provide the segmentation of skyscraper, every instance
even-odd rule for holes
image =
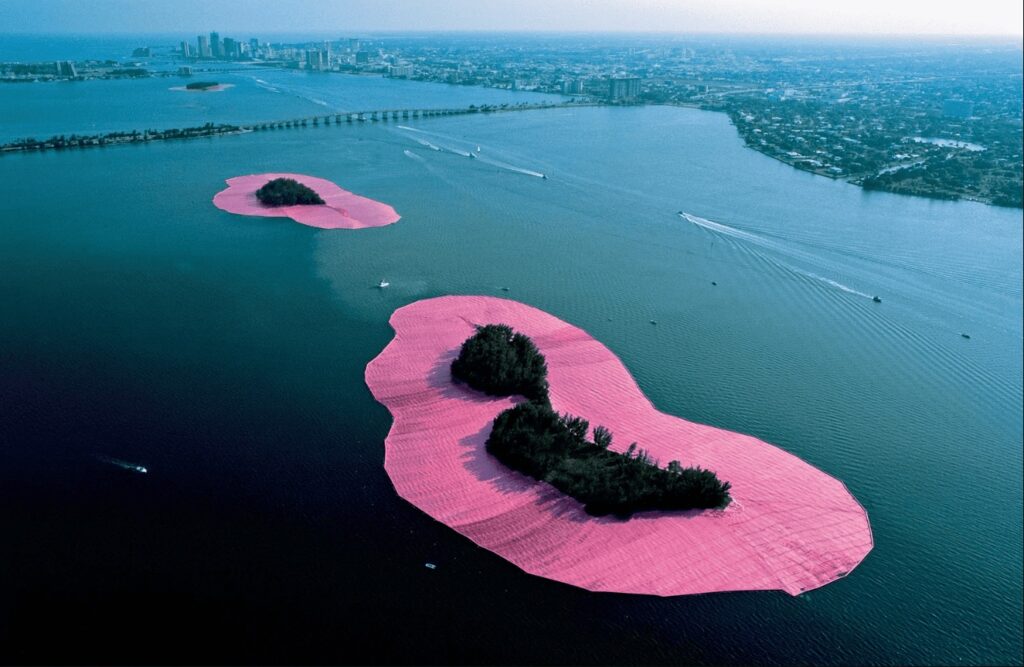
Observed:
[[[210,32],[210,47],[213,58],[221,58],[223,55],[219,33],[215,32]]]
[[[631,101],[636,99],[640,93],[640,79],[633,77],[612,77],[609,81],[608,97],[610,101]]]
[[[326,69],[325,56],[324,51],[317,49],[311,49],[306,51],[306,68],[312,70],[321,71]]]
[[[237,51],[238,43],[232,38],[225,37],[222,43],[221,57],[227,59],[237,59],[240,55]]]
[[[211,58],[212,54],[209,43],[208,38],[202,34],[197,37],[198,55],[199,58]]]
[[[181,41],[181,53],[182,57],[188,59],[193,57],[191,46],[187,41]]]

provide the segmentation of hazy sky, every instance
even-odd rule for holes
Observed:
[[[489,0],[0,0],[0,32],[115,32],[119,33],[202,32],[213,29],[245,35],[279,32],[337,32],[403,30],[489,30],[610,31],[801,33],[895,33],[977,35],[982,34],[1021,35],[1024,16],[1020,0]]]

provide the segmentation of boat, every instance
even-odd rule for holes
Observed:
[[[478,145],[475,150],[478,154],[481,150],[481,147]]]
[[[148,469],[144,466],[114,458],[100,455],[95,457],[100,461],[120,468],[129,471],[141,474],[148,474]]]
[[[507,292],[510,291],[510,288],[506,286],[502,287],[501,286],[501,291]]]
[[[382,279],[377,286],[377,287],[382,289],[390,286],[390,283],[383,279]]]
[[[545,174],[541,174],[541,178],[544,180],[547,180],[548,178]]]
[[[477,157],[475,153],[469,153],[469,158],[474,159]]]
[[[437,566],[434,563],[428,562],[424,564],[426,568],[431,570],[435,570]]]
[[[965,333],[961,333],[961,337],[965,339],[970,339],[971,337],[969,334]]]
[[[650,324],[655,325],[657,324],[657,321],[652,319],[651,321],[650,319]]]
[[[872,297],[872,301],[875,303],[881,303],[882,299],[877,295]]]

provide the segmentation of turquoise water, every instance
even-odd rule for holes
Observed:
[[[290,130],[197,141],[0,158],[0,302],[0,399],[6,407],[0,480],[8,497],[1,524],[7,541],[0,642],[15,660],[60,658],[60,650],[32,643],[56,627],[74,627],[78,659],[119,660],[188,659],[202,640],[214,641],[210,660],[524,662],[988,664],[1021,663],[1022,591],[1022,220],[1018,210],[873,193],[796,171],[744,147],[724,115],[676,108],[590,108]],[[773,591],[661,599],[591,594],[525,575],[395,498],[381,464],[390,417],[362,384],[363,367],[390,341],[389,314],[406,303],[441,294],[504,294],[585,328],[619,355],[660,410],[772,441],[844,481],[870,513],[876,548],[850,576],[797,599]],[[391,227],[353,232],[316,230],[280,220],[237,217],[215,209],[209,201],[231,175],[287,170],[315,175],[395,206],[404,219]],[[96,462],[97,454],[146,465],[150,474],[136,477]],[[131,639],[116,647],[101,638],[110,626]]]
[[[334,112],[385,109],[461,107],[561,100],[560,96],[520,91],[390,80],[377,75],[358,76],[333,73],[307,73],[254,66],[214,67],[214,72],[197,72],[191,79],[175,76],[128,80],[60,81],[0,85],[0,109],[4,110],[0,126],[0,142],[29,137],[41,139],[58,134],[94,134],[114,131],[190,127],[210,122],[239,124],[285,120]],[[218,93],[171,90],[196,80],[212,80],[234,86]]]

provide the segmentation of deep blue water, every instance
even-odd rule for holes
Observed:
[[[8,662],[347,662],[1009,664],[1022,662],[1022,224],[1021,211],[876,193],[799,172],[743,147],[724,114],[670,108],[556,110],[269,132],[208,140],[0,157],[0,536],[0,658]],[[386,319],[398,306],[438,294],[503,294],[582,326],[618,354],[660,410],[773,441],[845,482],[870,513],[876,548],[850,576],[797,599],[773,592],[658,598],[589,593],[527,575],[434,522],[396,497],[381,464],[390,417],[365,388],[362,369],[392,338]],[[394,205],[404,218],[392,227],[354,232],[316,230],[280,220],[234,217],[209,203],[231,175],[273,170],[309,173]],[[314,91],[330,104],[352,104],[346,77],[326,78]],[[147,476],[127,472],[97,458],[110,456],[148,466]],[[365,95],[406,95],[383,80]],[[443,99],[449,88],[426,88],[422,99]],[[372,288],[383,275],[393,284],[386,292]],[[480,145],[478,161],[459,154]],[[298,90],[308,79],[283,80]]]

